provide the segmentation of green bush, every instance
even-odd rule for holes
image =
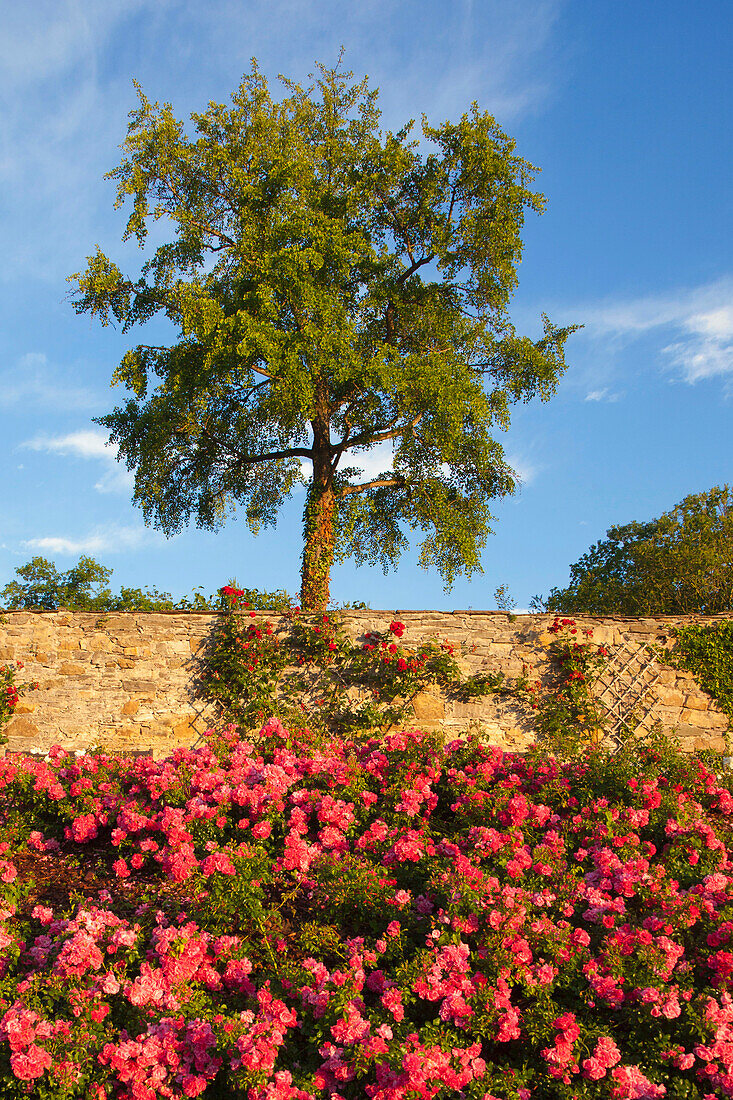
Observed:
[[[702,688],[713,697],[729,718],[729,727],[733,720],[733,620],[724,620],[710,625],[697,624],[677,628],[674,646],[666,658],[672,664],[692,673]]]

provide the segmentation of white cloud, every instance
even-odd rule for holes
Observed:
[[[49,363],[46,354],[41,352],[28,352],[20,357],[11,367],[0,370],[0,405],[9,406],[27,402],[52,408],[56,411],[69,411],[95,408],[100,404],[99,399],[87,388],[65,383],[63,373]]]
[[[588,392],[584,400],[587,402],[608,402],[610,403],[618,401],[621,395],[617,392],[611,392],[607,387]]]
[[[107,443],[107,436],[102,432],[91,430],[81,430],[67,435],[51,438],[38,437],[23,444],[23,446],[36,450],[45,450],[58,453],[63,455],[71,453],[84,458],[108,458],[112,451],[112,458],[116,453],[116,445]]]
[[[45,451],[62,455],[72,455],[84,459],[101,460],[108,466],[94,487],[99,493],[129,493],[134,485],[134,476],[117,460],[118,448],[116,444],[108,443],[108,437],[104,432],[95,430],[81,430],[65,435],[51,438],[37,437],[22,444],[20,446],[39,451]]]
[[[107,525],[102,527],[97,527],[87,534],[77,538],[62,536],[46,536],[23,541],[22,545],[30,550],[39,551],[53,554],[74,556],[82,554],[114,553],[139,549],[147,545],[165,542],[163,535],[153,533],[147,528],[140,526]]]
[[[693,384],[703,379],[733,375],[733,278],[727,277],[697,288],[681,289],[668,295],[653,295],[607,303],[575,311],[591,334],[626,340],[633,339],[657,330],[666,338],[660,352],[688,383]]]
[[[355,484],[363,484],[375,478],[381,473],[393,470],[394,449],[391,441],[386,441],[375,446],[368,451],[356,454],[350,453],[343,457],[345,464],[359,468],[363,471],[355,480]]]

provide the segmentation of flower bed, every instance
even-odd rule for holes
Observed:
[[[0,948],[0,1096],[137,1100],[198,1095],[256,1100],[429,1100],[433,1098],[709,1098],[733,1095],[733,927],[732,796],[706,764],[655,744],[609,756],[596,747],[563,764],[533,752],[523,758],[465,740],[444,745],[437,736],[411,732],[360,742],[290,736],[275,718],[249,743],[230,727],[197,750],[178,750],[165,762],[92,754],[75,759],[57,748],[46,763],[19,757],[0,759]]]

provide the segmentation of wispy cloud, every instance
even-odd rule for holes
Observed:
[[[0,91],[7,104],[0,169],[6,212],[0,232],[4,253],[13,259],[3,266],[0,279],[14,280],[23,275],[57,283],[82,266],[97,242],[119,255],[122,214],[112,211],[113,185],[102,177],[117,161],[129,113],[137,104],[130,77],[137,77],[151,99],[170,100],[176,115],[185,119],[209,100],[227,101],[255,53],[271,81],[273,96],[284,94],[275,77],[281,71],[304,82],[318,60],[335,65],[342,42],[346,45],[345,66],[380,87],[385,126],[396,127],[424,111],[434,123],[463,113],[474,98],[506,124],[541,108],[551,91],[554,30],[564,0],[463,0],[425,12],[419,0],[210,0],[41,0],[9,7],[0,42]]]
[[[100,400],[90,389],[66,382],[64,375],[59,369],[50,364],[44,352],[29,352],[20,357],[12,366],[0,370],[0,405],[9,406],[31,401],[35,404],[51,408],[55,411],[66,411],[92,409],[99,406]]]
[[[506,456],[507,464],[512,468],[518,479],[520,488],[530,484],[535,480],[542,467],[539,465],[529,460],[525,455],[511,453]]]
[[[65,455],[70,455],[84,459],[102,461],[107,467],[99,480],[95,483],[94,488],[100,493],[129,493],[134,485],[134,475],[117,461],[118,448],[116,444],[108,443],[108,437],[104,432],[95,430],[82,430],[56,437],[38,436],[19,445],[33,450]]]
[[[587,402],[605,402],[612,403],[618,401],[622,395],[618,392],[613,392],[607,387],[594,390],[587,393],[584,400]]]
[[[733,376],[733,278],[727,277],[701,287],[680,290],[666,295],[655,295],[604,303],[577,311],[590,335],[610,337],[624,341],[632,340],[648,333],[658,332],[661,340],[660,354],[669,366],[690,385],[707,378]]]
[[[142,526],[111,525],[98,526],[85,535],[79,537],[55,536],[46,536],[23,541],[22,545],[28,550],[39,551],[52,554],[73,556],[83,554],[113,553],[137,550],[151,544],[159,544],[165,541],[164,536]]]

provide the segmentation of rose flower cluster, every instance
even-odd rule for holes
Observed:
[[[709,765],[669,750],[641,746],[610,757],[598,748],[564,764],[533,751],[522,757],[466,739],[444,744],[437,735],[407,732],[361,742],[293,737],[273,718],[249,741],[232,727],[162,761],[92,753],[76,758],[56,747],[44,763],[23,756],[0,759],[0,1096],[148,1100],[197,1096],[259,1100],[577,1100],[581,1098],[699,1100],[733,1096],[733,866],[730,849],[733,797]]]

